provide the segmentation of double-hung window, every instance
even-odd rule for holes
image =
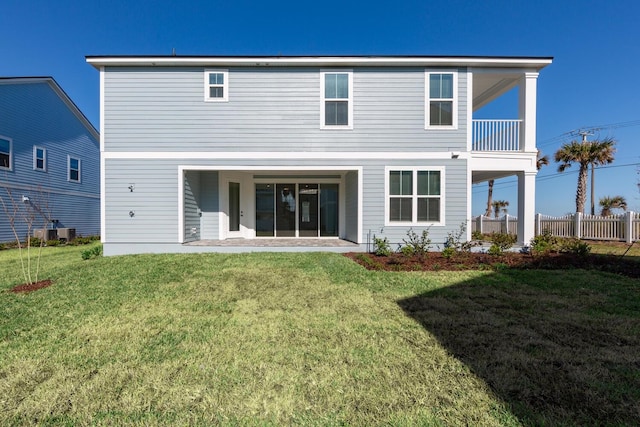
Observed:
[[[457,73],[449,72],[426,72],[426,109],[426,128],[453,129],[457,129],[457,98],[456,94],[457,82]]]
[[[0,136],[0,169],[7,169],[11,170],[12,164],[12,140],[8,138]]]
[[[68,156],[68,181],[77,182],[81,182],[81,160],[72,156]]]
[[[409,168],[386,168],[387,200],[386,225],[431,225],[444,223],[444,199],[443,182],[444,168]]]
[[[46,171],[46,149],[42,147],[38,146],[33,146],[33,169],[35,170]]]
[[[212,102],[224,102],[228,101],[228,70],[205,70],[204,79],[205,101]]]
[[[321,129],[353,129],[353,104],[352,95],[353,89],[352,78],[353,74],[352,71],[331,71],[327,70],[321,72]]]

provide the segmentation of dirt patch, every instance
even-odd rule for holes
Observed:
[[[367,253],[347,253],[346,255],[369,270],[404,271],[450,271],[473,270],[495,270],[507,268],[526,269],[592,269],[621,274],[633,278],[640,278],[640,262],[636,258],[632,258],[609,255],[592,254],[584,256],[560,253],[555,253],[543,255],[535,255],[520,253],[505,253],[501,255],[492,255],[485,253],[457,253],[449,257],[445,257],[439,252],[430,252],[421,257],[408,257],[401,254],[393,254],[389,256],[378,256]]]
[[[52,285],[54,283],[49,279],[44,280],[28,284],[24,284],[18,285],[9,290],[10,292],[17,293],[28,293],[40,289],[45,288]]]

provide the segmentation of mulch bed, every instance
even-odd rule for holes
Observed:
[[[28,293],[40,289],[45,288],[52,285],[54,283],[49,279],[44,280],[40,281],[34,283],[18,285],[9,290],[10,292],[17,293]]]
[[[344,254],[366,268],[372,270],[399,271],[450,271],[473,270],[495,270],[508,268],[521,269],[592,269],[621,274],[633,278],[640,278],[640,262],[634,259],[611,255],[592,254],[583,256],[561,253],[555,253],[534,256],[530,254],[518,253],[505,253],[501,255],[492,255],[485,253],[458,253],[448,258],[444,257],[440,252],[429,252],[423,257],[408,257],[401,254],[393,254],[389,256],[378,256],[368,253],[352,253]]]

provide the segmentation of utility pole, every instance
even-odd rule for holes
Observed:
[[[595,204],[594,200],[595,196],[594,182],[595,180],[594,176],[595,172],[595,166],[592,162],[591,167],[591,215],[595,215]],[[582,136],[582,144],[587,144],[587,136],[592,135],[594,133],[584,129],[574,132]]]

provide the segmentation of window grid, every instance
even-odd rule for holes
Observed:
[[[33,159],[33,166],[34,170],[46,171],[46,149],[38,146],[34,146]]]
[[[321,71],[321,129],[352,129],[353,106],[352,95],[352,71],[338,70],[334,71]]]
[[[441,223],[443,218],[442,201],[442,170],[428,170],[416,168],[408,168],[403,170],[387,169],[388,197],[387,223],[391,225],[415,224],[428,223]]]
[[[457,128],[457,114],[456,110],[457,106],[456,97],[457,74],[452,72],[426,72],[426,118],[425,123],[427,128],[452,129]]]
[[[228,71],[224,70],[205,70],[204,79],[205,101],[214,102],[224,102],[228,101]]]

